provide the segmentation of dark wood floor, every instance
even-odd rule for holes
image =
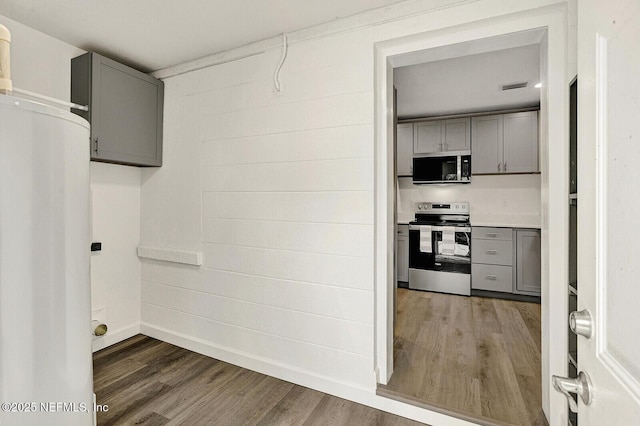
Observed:
[[[192,352],[145,336],[139,335],[94,354],[94,386],[98,404],[106,404],[109,408],[107,412],[98,413],[98,425],[194,425],[408,425],[421,425],[416,422],[245,369]]]
[[[394,347],[394,372],[387,386],[382,388],[432,406],[470,414],[477,418],[504,424],[523,425],[545,425],[546,421],[541,408],[541,321],[540,304],[478,297],[469,297],[402,289],[398,289],[398,309]]]

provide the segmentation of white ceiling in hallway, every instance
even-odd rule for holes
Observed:
[[[395,0],[192,0],[167,1],[146,0],[0,0],[0,14],[68,43],[86,50],[92,50],[146,71],[152,71],[278,35],[283,32],[291,32],[399,2]]]
[[[540,48],[539,43],[523,46],[452,58],[397,68],[394,71],[394,84],[397,89],[398,108],[398,116],[402,118],[497,110],[540,105],[540,90],[534,87],[540,78]],[[528,87],[505,91],[501,90],[501,85],[526,82]]]

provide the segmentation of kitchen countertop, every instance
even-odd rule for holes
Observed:
[[[410,222],[415,220],[415,213],[411,212],[397,212],[397,224],[402,225],[406,225]]]

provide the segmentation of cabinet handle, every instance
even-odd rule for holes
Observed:
[[[487,280],[495,281],[497,280],[497,276],[495,275],[486,275],[485,278]]]
[[[501,163],[498,163],[498,172],[501,172]]]
[[[99,139],[97,138],[95,139],[94,150],[96,154],[98,154],[99,148]]]
[[[486,237],[489,238],[497,238],[497,233],[486,233]]]
[[[496,250],[486,250],[486,252],[485,253],[489,255],[497,255],[498,251]]]
[[[505,161],[504,166],[504,171],[507,172],[507,164]]]

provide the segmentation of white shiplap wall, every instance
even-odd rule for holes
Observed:
[[[282,93],[274,93],[272,77],[281,53],[278,49],[166,79],[164,161],[162,169],[143,171],[141,241],[144,246],[203,251],[203,267],[197,267],[145,260],[142,266],[142,331],[235,363],[259,369],[305,385],[332,392],[330,387],[321,387],[311,377],[372,392],[375,388],[374,331],[374,125],[373,59],[375,42],[556,3],[552,1],[507,2],[483,0],[452,7],[453,1],[424,1],[425,8],[437,11],[291,44],[281,75]]]

